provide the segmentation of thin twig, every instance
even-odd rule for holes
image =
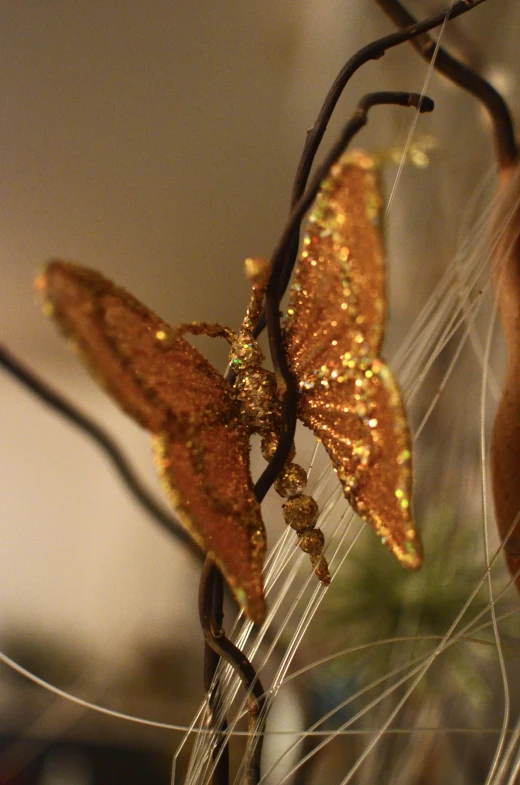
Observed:
[[[45,404],[88,435],[102,450],[112,463],[127,489],[146,512],[172,536],[186,547],[195,559],[202,561],[202,553],[173,516],[164,511],[140,481],[120,447],[114,441],[91,417],[84,414],[73,404],[52,388],[10,352],[4,345],[0,344],[0,366]]]
[[[220,654],[217,648],[213,646],[213,637],[207,620],[213,618],[216,629],[221,630],[223,621],[223,591],[224,587],[222,575],[212,562],[207,557],[201,575],[199,593],[199,615],[205,639],[204,652],[204,688],[208,697],[208,710],[206,718],[207,727],[215,730],[216,740],[212,755],[215,766],[212,779],[213,785],[228,785],[229,779],[229,747],[227,734],[227,721],[225,716],[219,719],[222,712],[222,695],[220,687],[220,681],[214,678],[220,661]],[[211,615],[207,610],[208,606],[212,608]]]
[[[408,41],[427,62],[431,62],[436,52],[434,67],[454,83],[477,98],[488,111],[493,124],[497,159],[500,169],[512,167],[517,160],[518,154],[512,118],[506,102],[494,87],[481,76],[440,47],[425,33]],[[376,0],[376,2],[398,28],[403,29],[416,24],[417,20],[406,10],[398,0]]]
[[[264,691],[258,675],[244,653],[227,638],[222,627],[222,577],[218,569],[210,559],[206,559],[202,574],[199,595],[199,616],[207,646],[220,657],[231,665],[240,678],[245,689],[250,719],[249,729],[253,744],[251,760],[247,770],[247,785],[256,785],[260,778],[260,760],[263,741],[263,729],[264,713],[263,709],[265,701]],[[205,671],[206,679],[211,678],[206,687],[209,692],[210,715],[213,722],[217,719],[215,713],[221,703],[221,698],[218,685],[212,684],[213,676],[210,671]],[[224,734],[226,724],[222,723],[216,729],[219,738],[215,750],[215,755],[219,753],[223,743],[227,743],[227,738]],[[214,785],[224,785],[228,780],[223,778],[225,766],[220,771],[220,760],[214,772]],[[216,607],[218,616],[214,613]]]
[[[266,311],[271,355],[276,372],[282,378],[286,388],[283,405],[282,429],[274,456],[255,485],[255,493],[258,499],[262,500],[286,461],[293,441],[296,423],[297,392],[295,382],[290,372],[286,360],[279,311],[279,275],[284,265],[288,249],[291,245],[294,233],[298,231],[303,217],[314,201],[323,181],[331,168],[346,148],[357,132],[367,123],[369,109],[377,105],[397,105],[416,108],[423,113],[432,111],[434,105],[431,99],[416,93],[409,93],[385,91],[368,94],[361,99],[355,112],[344,128],[339,138],[315,173],[313,180],[296,205],[288,220],[272,257],[271,266],[272,272],[266,294]]]
[[[371,60],[377,60],[384,56],[387,51],[471,10],[487,0],[460,0],[450,8],[419,23],[414,24],[404,30],[385,36],[359,50],[355,55],[348,60],[336,77],[326,97],[314,124],[308,132],[294,181],[291,200],[291,212],[304,193],[315,157],[337,103],[346,85],[359,68]],[[295,227],[292,239],[288,246],[284,262],[278,273],[278,302],[282,298],[289,282],[296,259],[299,242],[299,225]],[[255,338],[262,332],[266,325],[266,312],[264,308],[254,331]]]

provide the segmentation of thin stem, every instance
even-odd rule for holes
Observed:
[[[183,544],[197,560],[201,561],[202,553],[173,516],[164,511],[140,481],[122,451],[108,434],[88,416],[84,414],[73,404],[43,381],[23,364],[4,346],[0,344],[0,365],[14,378],[41,401],[85,433],[99,446],[112,463],[127,489],[148,514],[179,542]]]
[[[241,679],[247,691],[258,690],[258,701],[250,706],[251,724],[258,718],[258,726],[257,730],[261,730],[264,722],[264,712],[256,711],[263,706],[263,689],[254,669],[243,653],[226,638],[223,628],[223,577],[211,559],[206,558],[201,576],[199,588],[199,616],[205,639],[204,650],[204,688],[208,695],[209,708],[208,725],[216,724],[217,741],[213,756],[216,763],[213,775],[213,785],[227,785],[229,776],[229,741],[226,734],[227,722],[225,718],[218,724],[218,718],[222,702],[220,683],[215,677],[220,658],[224,658],[235,670]],[[260,760],[263,738],[260,734],[247,773],[249,784],[256,785],[260,777]],[[229,366],[224,377],[228,383],[232,383],[234,378],[233,369]]]
[[[503,98],[490,83],[466,65],[455,58],[445,50],[437,46],[430,36],[424,33],[408,41],[427,62],[431,62],[436,51],[434,67],[454,83],[477,98],[487,110],[493,123],[497,159],[501,169],[513,167],[518,155],[513,123],[509,109]],[[376,0],[376,2],[398,28],[404,29],[416,24],[417,20],[410,14],[398,0]]]
[[[338,75],[329,91],[315,123],[308,133],[293,187],[292,202],[293,206],[298,202],[305,189],[311,167],[317,150],[322,139],[333,111],[346,85],[355,72],[368,61],[381,58],[389,49],[409,40],[465,13],[486,0],[461,0],[450,8],[420,23],[415,23],[403,30],[384,37],[362,48],[348,61]]]
[[[383,37],[365,46],[347,61],[335,79],[326,97],[314,124],[308,132],[294,181],[291,202],[291,212],[303,195],[318,148],[322,140],[333,112],[342,93],[348,82],[359,68],[371,60],[380,59],[388,50],[428,31],[473,9],[486,0],[460,0],[450,8],[419,23],[415,23],[403,30]],[[279,290],[278,299],[281,300],[289,282],[296,259],[299,241],[299,225],[295,227],[291,241],[288,246],[283,266],[279,273]],[[254,332],[256,338],[267,324],[265,309],[259,319]]]
[[[316,172],[310,185],[293,209],[273,255],[271,265],[272,273],[266,293],[266,313],[271,355],[276,372],[286,386],[283,405],[282,429],[274,456],[255,485],[255,495],[261,501],[276,478],[287,459],[294,436],[296,421],[297,395],[296,385],[288,366],[286,360],[279,314],[280,280],[288,250],[305,214],[312,205],[320,188],[330,169],[346,148],[354,136],[368,122],[368,111],[375,105],[397,105],[416,108],[421,112],[431,112],[435,106],[430,98],[415,93],[389,92],[370,93],[361,99],[356,110],[327,156]]]
[[[227,638],[222,627],[222,577],[218,569],[210,559],[206,559],[202,573],[199,594],[199,616],[207,646],[217,655],[231,665],[240,678],[245,689],[250,719],[250,733],[254,743],[252,756],[248,769],[248,785],[253,785],[260,780],[260,761],[263,739],[262,733],[265,713],[263,709],[265,701],[264,690],[255,670],[243,652]],[[214,669],[205,671],[205,676],[208,681],[205,688],[210,691],[211,720],[215,720],[214,708],[222,702],[218,685],[212,685]],[[220,760],[214,772],[214,785],[223,785],[228,781],[220,778],[224,775],[224,765],[220,771]],[[216,730],[220,737],[216,749],[218,753],[222,744],[228,742],[224,734],[225,726],[223,722]]]
[[[206,558],[201,576],[199,592],[199,614],[205,638],[204,651],[204,688],[208,696],[208,712],[206,720],[207,726],[214,729],[217,735],[217,739],[212,756],[215,763],[215,768],[213,774],[213,785],[228,785],[229,779],[229,745],[226,733],[227,723],[225,716],[219,721],[219,716],[222,711],[222,695],[220,687],[220,681],[213,681],[220,659],[220,654],[214,646],[211,634],[208,630],[210,618],[213,618],[217,629],[221,629],[223,621],[223,577],[212,561]]]

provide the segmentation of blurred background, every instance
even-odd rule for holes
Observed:
[[[0,276],[2,341],[37,373],[112,432],[158,499],[148,438],[101,394],[33,302],[32,281],[41,263],[56,256],[100,269],[172,323],[201,319],[239,327],[249,295],[241,266],[246,255],[269,256],[286,219],[292,179],[306,134],[337,71],[357,49],[393,28],[370,0],[305,0],[274,3],[147,2],[0,2],[2,120],[0,124]],[[202,696],[202,641],[196,607],[199,562],[166,534],[137,507],[96,447],[2,372],[0,376],[2,489],[0,646],[10,656],[41,677],[84,698],[130,714],[181,724],[188,724]],[[435,75],[426,92],[437,101],[434,114],[419,118],[415,137],[435,139],[427,169],[405,166],[385,226],[389,258],[389,317],[386,357],[397,351],[439,277],[455,254],[466,209],[477,188],[494,170],[493,149],[486,121],[476,103]],[[180,736],[84,712],[34,686],[0,667],[0,783],[56,783],[168,782],[171,753]],[[517,115],[520,8],[516,0],[491,0],[448,27],[443,43],[500,84]],[[328,147],[364,92],[376,89],[421,90],[428,66],[406,45],[365,66],[350,82],[324,141]],[[401,108],[377,108],[355,144],[379,151],[404,145],[413,116]],[[372,596],[364,585],[379,569],[376,559],[351,596],[356,612],[376,636],[389,625],[380,594]],[[432,439],[455,440],[453,418],[480,378],[468,370],[447,401]],[[417,460],[424,471],[418,504],[425,518],[439,512],[450,521],[456,513],[447,496],[435,497],[436,476],[426,458]],[[465,741],[463,754],[450,753],[466,783],[481,782],[490,758],[475,762]],[[475,499],[479,499],[478,448],[474,464],[457,466]],[[220,369],[226,365],[226,347],[210,340],[197,344]],[[440,3],[417,0],[408,6],[420,19],[442,8]],[[461,437],[462,449],[478,446],[478,416]],[[342,618],[340,611],[322,616],[329,643]],[[433,588],[429,601],[443,630],[450,615],[443,617]],[[389,164],[382,173],[388,194],[398,168]],[[410,773],[406,782],[429,782],[423,772]],[[490,689],[488,675],[467,690]],[[455,554],[463,563],[467,542]],[[457,602],[449,592],[442,608]]]

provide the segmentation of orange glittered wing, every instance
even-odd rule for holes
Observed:
[[[291,289],[285,335],[289,367],[299,385],[299,417],[324,444],[341,481],[346,498],[364,520],[372,525],[381,539],[404,566],[416,570],[422,562],[421,548],[411,515],[411,463],[408,427],[400,393],[390,370],[380,358],[385,316],[385,276],[382,243],[378,227],[381,202],[373,158],[361,152],[352,152],[343,156],[324,181],[310,214]]]
[[[97,272],[69,263],[54,261],[49,264],[35,284],[44,296],[44,308],[74,345],[97,380],[125,411],[154,435],[157,468],[172,504],[181,522],[196,542],[218,565],[240,605],[254,622],[262,620],[265,610],[262,581],[262,571],[265,549],[265,533],[249,470],[249,437],[240,420],[239,406],[225,380],[194,347],[180,337],[168,340],[171,330],[165,323],[124,290],[117,287]]]

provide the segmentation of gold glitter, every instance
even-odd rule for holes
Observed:
[[[311,266],[303,256],[298,261],[291,291],[285,338],[289,366],[299,385],[299,418],[318,435],[327,450],[342,483],[345,495],[356,511],[373,526],[379,536],[404,566],[417,570],[422,560],[421,549],[410,514],[411,470],[408,429],[400,393],[390,371],[380,358],[385,316],[385,276],[381,238],[378,229],[381,200],[378,192],[374,162],[367,154],[356,152],[345,155],[325,179],[310,215],[303,246],[311,247],[319,265]],[[403,494],[399,500],[394,493],[399,488]],[[306,299],[301,296],[303,289],[311,294]]]
[[[278,436],[276,433],[268,431],[262,436],[261,445],[261,451],[264,458],[269,461],[273,458],[278,444]],[[292,461],[296,453],[294,441],[291,446],[287,460]]]
[[[284,497],[291,497],[300,494],[305,488],[307,481],[307,475],[304,469],[297,464],[289,463],[284,468],[274,484],[274,487],[278,494]]]
[[[326,560],[324,556],[320,555],[316,557],[311,555],[311,562],[315,573],[321,583],[327,586],[329,585],[331,580],[328,565]]]
[[[97,379],[128,414],[154,434],[157,469],[179,519],[197,543],[217,564],[248,617],[259,623],[266,613],[261,574],[266,544],[259,506],[255,499],[249,465],[249,437],[259,432],[265,458],[273,456],[280,427],[280,404],[274,375],[262,367],[263,355],[251,333],[262,306],[270,266],[261,259],[247,259],[246,272],[253,285],[250,305],[239,334],[219,325],[196,322],[171,328],[131,296],[95,272],[65,262],[52,262],[36,284],[46,297],[44,307],[75,345]],[[300,389],[298,416],[324,443],[348,500],[404,565],[415,570],[421,564],[421,550],[410,513],[411,468],[408,431],[400,394],[391,373],[380,357],[385,312],[384,269],[378,225],[381,202],[371,157],[358,152],[344,156],[323,183],[308,220],[302,251],[296,268],[284,334],[288,363]],[[288,500],[283,506],[285,521],[298,532],[300,548],[309,553],[315,573],[324,584],[330,583],[322,532],[314,528],[319,508],[312,498],[303,494],[307,478],[303,467],[288,462],[274,486]],[[230,363],[235,375],[232,387],[182,336],[185,332],[224,338],[231,344]]]
[[[323,533],[320,529],[314,528],[304,532],[300,537],[299,542],[300,548],[305,552],[314,555],[320,555],[323,549],[325,540]]]
[[[312,497],[304,494],[300,494],[287,500],[282,506],[285,522],[299,533],[301,533],[314,527],[319,515],[319,510],[318,505]]]
[[[162,346],[157,341],[157,333],[174,334],[167,325],[124,290],[117,287],[98,273],[69,263],[52,262],[47,267],[40,284],[47,303],[52,307],[54,318],[65,335],[70,338],[96,378],[122,408],[142,426],[155,434],[156,465],[168,496],[181,522],[197,543],[219,566],[236,597],[251,619],[260,622],[265,614],[262,573],[265,550],[265,534],[259,507],[254,495],[249,466],[249,431],[243,427],[241,410],[230,386],[197,350],[180,337]]]
[[[323,533],[320,529],[313,528],[304,532],[299,535],[299,545],[302,550],[310,555],[311,559],[311,563],[316,574],[320,581],[325,585],[330,585],[330,575],[327,562],[322,554],[325,540]]]
[[[264,288],[267,284],[270,273],[270,265],[267,260],[257,257],[247,258],[244,263],[244,268],[246,276],[251,283],[254,283]]]

